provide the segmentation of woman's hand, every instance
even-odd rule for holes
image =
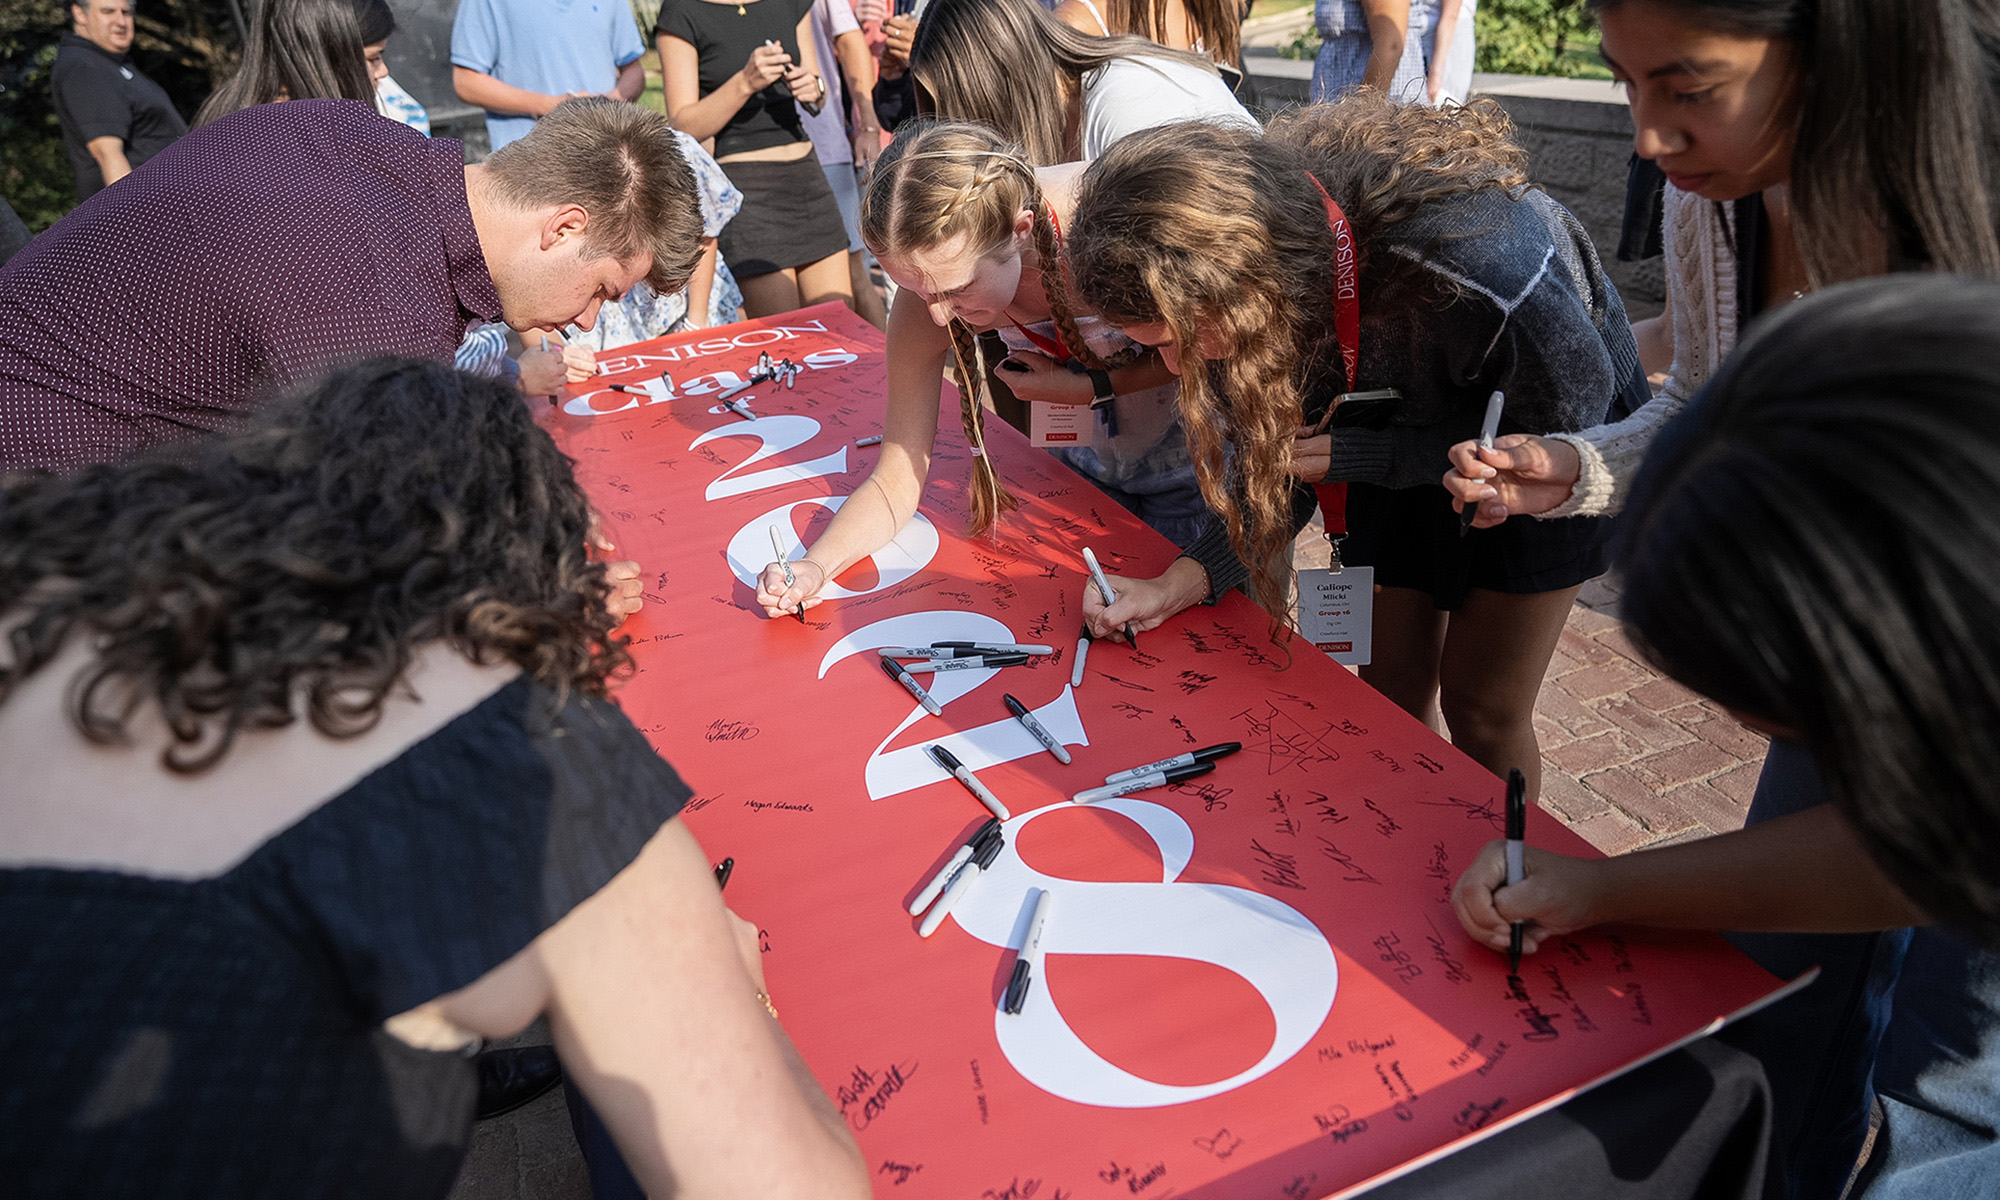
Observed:
[[[579,342],[570,344],[563,349],[562,360],[566,374],[567,381],[572,384],[584,382],[594,377],[597,371],[595,351],[588,345]]]
[[[883,23],[883,29],[887,39],[882,57],[886,77],[893,78],[900,76],[907,67],[918,24],[917,18],[908,14],[886,18]],[[891,67],[895,70],[893,75],[886,74],[886,69]]]
[[[1034,351],[1015,351],[997,365],[999,376],[1017,398],[1027,401],[1073,405],[1089,405],[1095,400],[1094,390],[1087,375],[1077,374],[1059,365],[1047,356]]]
[[[769,617],[790,616],[802,606],[810,609],[820,603],[818,595],[828,581],[828,576],[819,563],[803,557],[790,563],[795,582],[791,585],[785,584],[784,569],[774,562],[767,565],[760,578],[755,598]]]
[[[1291,475],[1303,482],[1314,483],[1323,481],[1330,471],[1332,438],[1330,433],[1312,434],[1310,427],[1301,426],[1295,435],[1290,464]]]
[[[1543,940],[1599,923],[1594,911],[1600,899],[1597,875],[1599,860],[1578,859],[1525,846],[1525,874],[1521,883],[1506,886],[1505,841],[1489,841],[1453,886],[1451,897],[1454,910],[1466,932],[1475,940],[1503,954],[1510,944],[1511,921],[1525,920],[1523,953],[1533,953]]]
[[[823,102],[826,93],[821,78],[816,74],[807,70],[802,66],[792,66],[785,71],[784,78],[795,100],[804,106]]]
[[[779,44],[771,43],[759,46],[753,50],[739,74],[746,88],[752,93],[759,92],[786,75],[792,66],[792,58]]]
[[[1577,450],[1567,442],[1528,434],[1512,434],[1496,439],[1492,448],[1482,450],[1476,441],[1459,442],[1448,451],[1453,467],[1441,480],[1454,499],[1454,509],[1462,511],[1466,503],[1475,503],[1480,507],[1473,523],[1476,528],[1492,527],[1514,514],[1536,514],[1551,511],[1569,499],[1582,471]]]
[[[1136,633],[1155,628],[1176,614],[1205,598],[1209,586],[1206,571],[1192,559],[1178,558],[1160,577],[1145,579],[1106,575],[1118,600],[1110,607],[1105,606],[1096,587],[1087,581],[1084,586],[1083,605],[1085,620],[1093,635],[1100,638],[1122,638],[1124,626],[1129,622]]]

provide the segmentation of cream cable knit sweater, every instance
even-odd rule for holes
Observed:
[[[1673,361],[1660,394],[1622,421],[1579,432],[1546,435],[1576,448],[1582,471],[1568,501],[1537,517],[1544,519],[1617,513],[1649,445],[1659,430],[1686,406],[1732,349],[1737,335],[1738,273],[1730,208],[1668,185],[1664,196],[1664,248],[1669,315],[1672,323]]]

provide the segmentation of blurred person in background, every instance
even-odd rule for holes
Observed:
[[[72,169],[79,203],[126,175],[187,132],[187,126],[165,91],[134,67],[128,54],[135,35],[131,0],[86,0],[71,5],[72,30],[62,35],[51,77],[53,100]]]
[[[565,98],[598,95],[635,102],[644,91],[643,44],[629,4],[590,0],[461,0],[454,17],[451,44],[454,89],[462,101],[486,109],[490,146],[495,151],[526,134],[537,120]]]

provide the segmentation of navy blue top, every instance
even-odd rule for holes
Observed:
[[[687,799],[688,789],[615,705],[574,694],[557,710],[552,692],[518,679],[278,834],[225,874],[189,883],[93,869],[0,869],[0,1072],[0,1190],[12,1195],[120,1197],[444,1197],[466,1150],[476,1086],[470,1060],[458,1054],[416,1050],[381,1031],[383,1020],[473,982],[512,956],[622,870]]]

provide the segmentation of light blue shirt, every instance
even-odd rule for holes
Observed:
[[[570,92],[605,93],[613,89],[620,68],[644,55],[644,47],[628,0],[461,0],[453,25],[451,55],[453,65],[484,73],[514,87],[551,95]],[[536,121],[532,116],[488,111],[487,123],[491,147],[496,150],[526,134]]]

